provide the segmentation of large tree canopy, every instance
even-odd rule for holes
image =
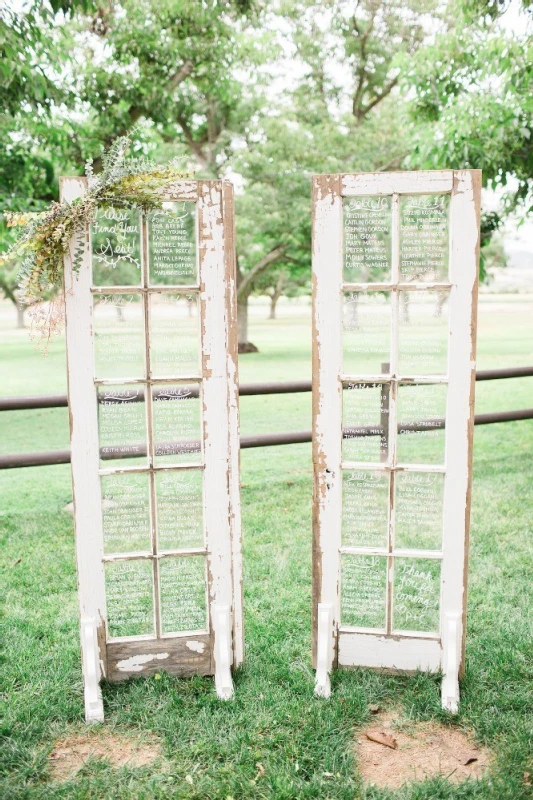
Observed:
[[[163,161],[176,154],[201,177],[234,179],[237,187],[239,338],[243,350],[248,346],[247,300],[254,291],[277,292],[280,286],[299,286],[310,273],[310,175],[315,172],[383,170],[405,167],[482,166],[487,181],[504,185],[515,181],[514,201],[526,198],[531,187],[531,107],[532,57],[530,40],[507,35],[501,25],[502,4],[493,0],[372,0],[282,0],[274,5],[262,0],[114,0],[105,4],[86,0],[52,0],[27,4],[21,12],[4,13],[1,20],[3,62],[0,69],[4,98],[0,126],[6,146],[0,158],[0,210],[36,209],[57,196],[57,176],[82,172],[89,157],[97,170],[103,146],[141,120],[147,123],[139,135],[137,147]],[[3,288],[14,301],[14,272],[3,271]],[[498,226],[498,215],[484,219],[485,233]],[[5,247],[10,232],[0,228]]]

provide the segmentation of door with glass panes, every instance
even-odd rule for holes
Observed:
[[[85,238],[81,267],[76,271],[68,258],[65,265],[66,326],[73,483],[83,663],[87,720],[104,718],[99,679],[115,681],[165,670],[179,676],[215,674],[217,693],[224,698],[232,694],[230,668],[243,658],[238,463],[238,416],[233,195],[231,185],[221,182],[179,181],[159,208],[144,215],[120,205],[100,209]],[[62,198],[71,200],[85,192],[85,182],[75,178],[62,180]]]
[[[442,704],[451,710],[457,709],[459,676],[463,661],[475,369],[475,335],[479,234],[480,172],[450,170],[439,172],[392,173],[315,176],[313,189],[314,359],[313,451],[314,465],[314,639],[318,694],[329,695],[329,673],[334,666],[365,666],[409,671],[419,669],[443,672]]]

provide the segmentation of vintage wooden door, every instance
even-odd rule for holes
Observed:
[[[479,231],[480,171],[436,171],[314,176],[313,188],[313,279],[314,283],[313,382],[314,536],[314,643],[317,673],[316,693],[326,696],[330,693],[329,672],[336,666],[363,666],[409,671],[418,669],[443,672],[442,701],[445,708],[456,711],[464,649],[475,369],[475,344]]]
[[[123,208],[102,209],[84,238],[81,268],[76,273],[70,257],[65,264],[66,327],[73,485],[86,719],[103,720],[100,678],[116,681],[165,669],[175,675],[214,674],[218,696],[226,699],[233,693],[230,668],[241,663],[243,655],[238,449],[238,411],[233,192],[229,183],[185,180],[175,183],[161,210],[143,216]],[[61,184],[62,198],[71,201],[85,192],[85,180],[65,177]]]

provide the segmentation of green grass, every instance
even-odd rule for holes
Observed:
[[[214,798],[347,798],[421,800],[450,799],[518,800],[532,796],[523,772],[532,772],[533,706],[532,632],[528,617],[533,549],[533,421],[525,421],[476,428],[466,676],[459,716],[452,721],[440,710],[439,677],[426,675],[387,677],[368,670],[337,671],[330,701],[314,699],[310,654],[311,628],[311,454],[309,445],[257,449],[242,452],[246,663],[235,676],[236,696],[229,704],[217,700],[211,678],[180,680],[165,675],[104,687],[106,727],[128,734],[151,733],[160,737],[167,766],[113,769],[104,762],[92,762],[66,784],[51,783],[46,763],[54,741],[84,727],[72,517],[61,509],[72,499],[68,465],[0,472],[4,600],[2,686],[3,707],[0,798],[24,798]],[[471,730],[478,741],[492,746],[496,759],[487,779],[454,787],[440,778],[394,792],[362,788],[352,745],[358,729],[368,718],[371,703],[401,707],[411,719],[435,719]],[[261,353],[240,359],[241,381],[307,378],[310,374],[309,312],[304,305],[296,314],[286,310],[276,323],[264,321],[264,307],[253,316],[251,334]],[[533,363],[533,317],[523,297],[481,299],[479,368]],[[54,343],[47,361],[34,352],[24,334],[10,330],[8,317],[0,315],[3,395],[65,391],[63,342]],[[2,414],[2,452],[67,447],[68,429],[65,409]],[[310,428],[310,399],[308,394],[242,399],[242,433]],[[478,384],[478,412],[531,406],[533,378]]]

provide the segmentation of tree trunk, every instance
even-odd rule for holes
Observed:
[[[253,266],[248,272],[243,273],[240,267],[239,260],[239,255],[236,256],[237,278],[238,328],[238,353],[258,352],[257,347],[248,341],[248,301],[254,287],[254,281],[272,264],[279,260],[283,255],[286,249],[286,245],[280,244],[276,246]]]
[[[238,350],[239,354],[254,352],[258,352],[258,349],[255,345],[248,341],[248,307],[249,295],[238,297],[237,313],[238,319]]]
[[[17,309],[17,329],[24,329],[25,327],[24,317],[25,307],[22,303],[17,303],[16,307]]]
[[[270,296],[270,308],[269,319],[274,320],[276,319],[276,308],[277,302],[282,295],[285,278],[284,273],[280,273],[276,286],[272,291],[272,293]]]

